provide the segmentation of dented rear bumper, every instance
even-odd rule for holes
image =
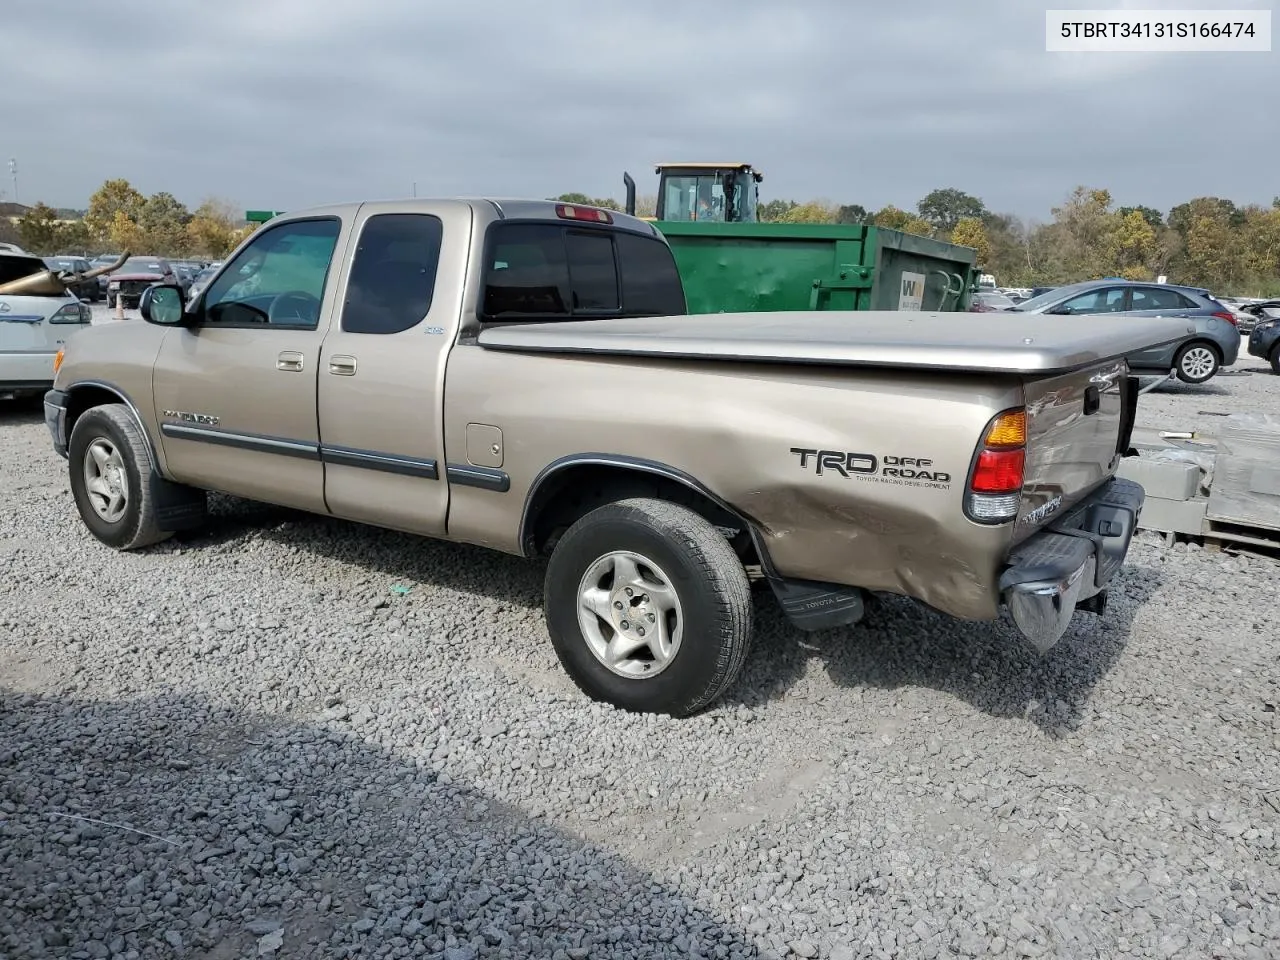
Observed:
[[[1016,546],[1010,555],[999,582],[1001,596],[1023,637],[1043,655],[1061,639],[1077,609],[1100,613],[1105,609],[1107,587],[1124,563],[1143,507],[1144,492],[1139,483],[1114,477],[1058,520]]]

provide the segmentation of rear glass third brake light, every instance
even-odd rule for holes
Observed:
[[[581,206],[573,204],[556,204],[556,215],[562,219],[612,224],[614,219],[608,211],[598,208],[587,206]]]

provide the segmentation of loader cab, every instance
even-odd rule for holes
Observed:
[[[656,165],[655,172],[660,176],[655,219],[662,221],[756,222],[761,174],[746,163],[671,163]]]

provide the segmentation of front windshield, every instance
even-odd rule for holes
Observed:
[[[1051,290],[1013,306],[1012,310],[1023,312],[1033,312],[1064,297],[1068,291],[1068,287],[1060,287]]]
[[[52,270],[61,270],[74,271],[76,268],[76,261],[68,258],[47,258],[45,262]]]
[[[701,221],[725,221],[725,193],[720,177],[714,174],[672,176],[665,179],[663,219],[668,220]]]

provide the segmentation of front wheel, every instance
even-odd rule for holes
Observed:
[[[588,696],[633,711],[688,716],[710,705],[727,690],[740,673],[751,642],[752,610],[749,583],[742,563],[722,534],[702,516],[682,506],[655,499],[637,498],[607,504],[583,516],[561,537],[551,557],[546,574],[544,601],[549,633],[560,662],[571,678]]]
[[[150,484],[152,464],[145,437],[125,404],[109,404],[92,408],[76,419],[68,444],[69,479],[74,500],[83,522],[96,539],[116,549],[131,550],[168,539],[171,533],[160,530]]]
[[[1219,371],[1220,363],[1216,350],[1210,344],[1200,341],[1184,344],[1176,354],[1174,362],[1178,378],[1187,383],[1198,384],[1208,381]]]

